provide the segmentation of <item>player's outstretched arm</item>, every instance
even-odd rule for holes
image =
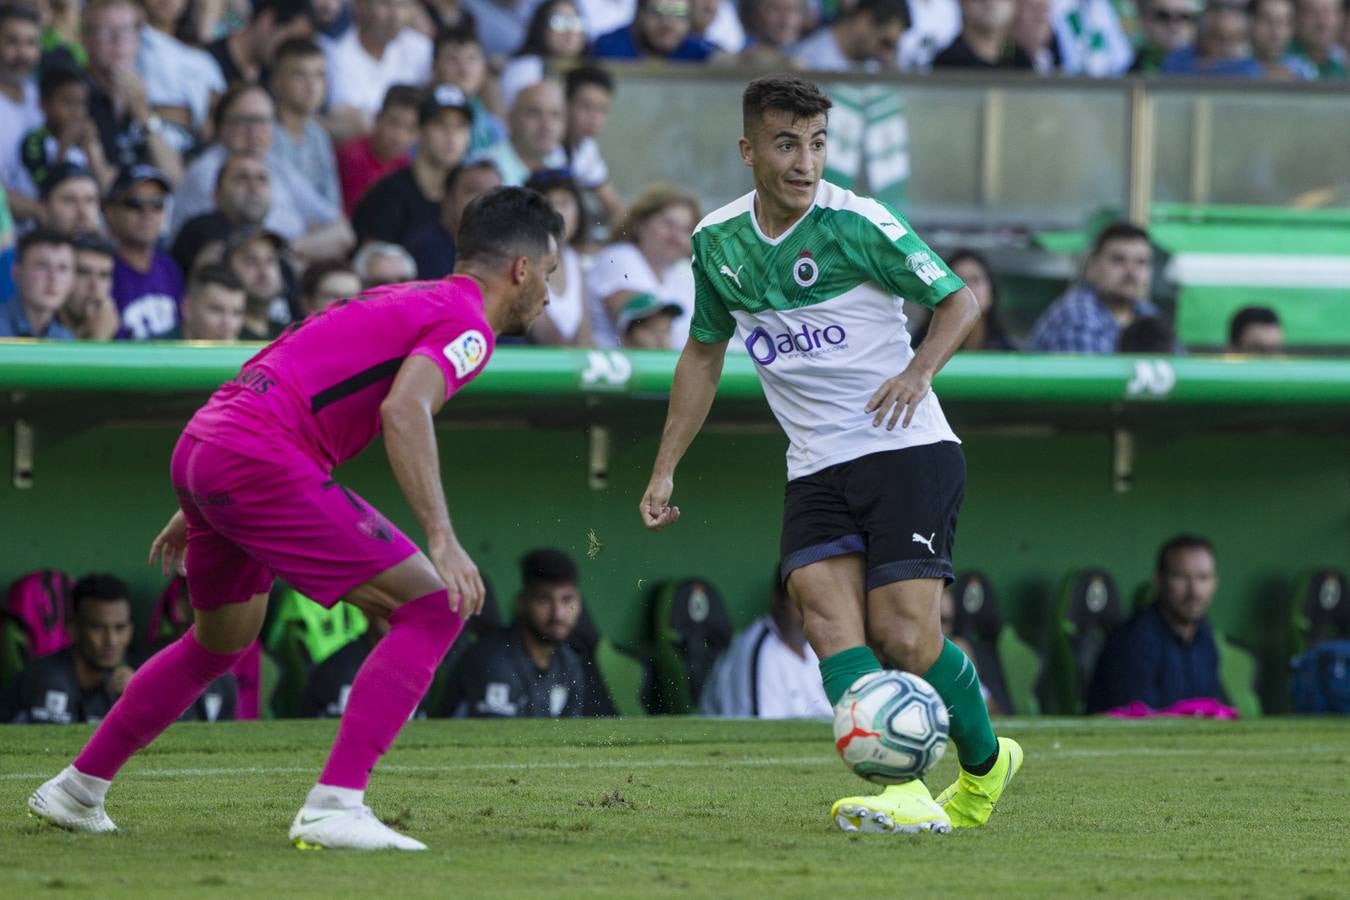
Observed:
[[[666,527],[679,519],[679,508],[668,505],[673,492],[673,478],[676,467],[706,419],[722,372],[727,342],[705,344],[690,337],[678,360],[671,392],[668,414],[650,481],[640,504],[640,514],[646,527],[654,530]]]
[[[459,543],[453,531],[441,482],[433,418],[445,402],[446,385],[445,376],[436,364],[424,357],[415,355],[405,361],[380,409],[386,448],[394,475],[407,501],[428,539],[428,556],[446,584],[451,611],[465,616],[481,611],[485,590],[479,570]]]
[[[932,380],[960,346],[980,315],[978,301],[968,287],[963,286],[938,303],[931,318],[928,335],[905,370],[898,375],[883,382],[868,402],[866,412],[874,413],[873,426],[879,426],[886,420],[887,430],[893,430],[899,422],[903,428],[909,426],[917,406],[929,393]]]

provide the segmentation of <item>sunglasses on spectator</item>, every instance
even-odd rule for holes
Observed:
[[[563,13],[559,13],[549,16],[549,28],[555,32],[579,33],[585,29],[580,16]]]
[[[1167,24],[1177,24],[1190,23],[1194,22],[1196,17],[1194,13],[1186,11],[1172,11],[1159,9],[1152,12],[1150,17],[1156,22]]]
[[[684,0],[651,0],[647,7],[651,12],[665,17],[683,19],[689,17],[689,4]]]
[[[141,198],[129,197],[120,201],[119,205],[126,209],[137,212],[152,211],[163,211],[166,205],[166,201],[162,198]]]

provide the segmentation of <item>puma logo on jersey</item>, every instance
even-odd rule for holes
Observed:
[[[935,537],[935,532],[927,538],[922,537],[919,533],[912,533],[912,541],[927,546],[931,554],[935,555],[935,551],[932,543]]]
[[[734,282],[739,290],[743,287],[739,279],[739,273],[744,267],[744,265],[740,266],[733,272],[728,265],[724,264],[720,268],[719,272],[726,276]]]

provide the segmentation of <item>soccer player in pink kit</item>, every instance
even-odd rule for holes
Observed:
[[[557,263],[563,221],[538,194],[518,188],[499,188],[476,199],[463,213],[455,273],[450,279],[379,287],[296,324],[252,358],[190,421],[172,454],[171,479],[181,507],[151,545],[151,559],[185,567],[196,624],[142,667],[71,766],[36,790],[28,802],[33,814],[72,831],[116,831],[104,808],[104,796],[119,768],[175,721],[212,681],[231,668],[260,631],[274,574],[326,607],[344,600],[390,623],[390,630],[365,661],[355,681],[326,766],[295,818],[289,836],[297,847],[422,850],[426,846],[383,825],[363,802],[370,773],[416,707],[466,618],[483,606],[484,582],[453,531],[440,478],[432,417],[453,394],[484,370],[499,333],[521,331],[547,304],[546,279]],[[381,430],[395,478],[428,538],[427,554],[353,492],[332,479],[333,467],[358,454]]]

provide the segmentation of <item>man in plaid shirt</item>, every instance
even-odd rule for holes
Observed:
[[[1098,236],[1085,268],[1083,280],[1073,286],[1041,314],[1033,328],[1026,346],[1027,351],[1096,354],[1116,352],[1119,334],[1137,319],[1159,316],[1157,308],[1146,299],[1152,279],[1152,248],[1146,230],[1127,222],[1118,222],[1107,226]]]

